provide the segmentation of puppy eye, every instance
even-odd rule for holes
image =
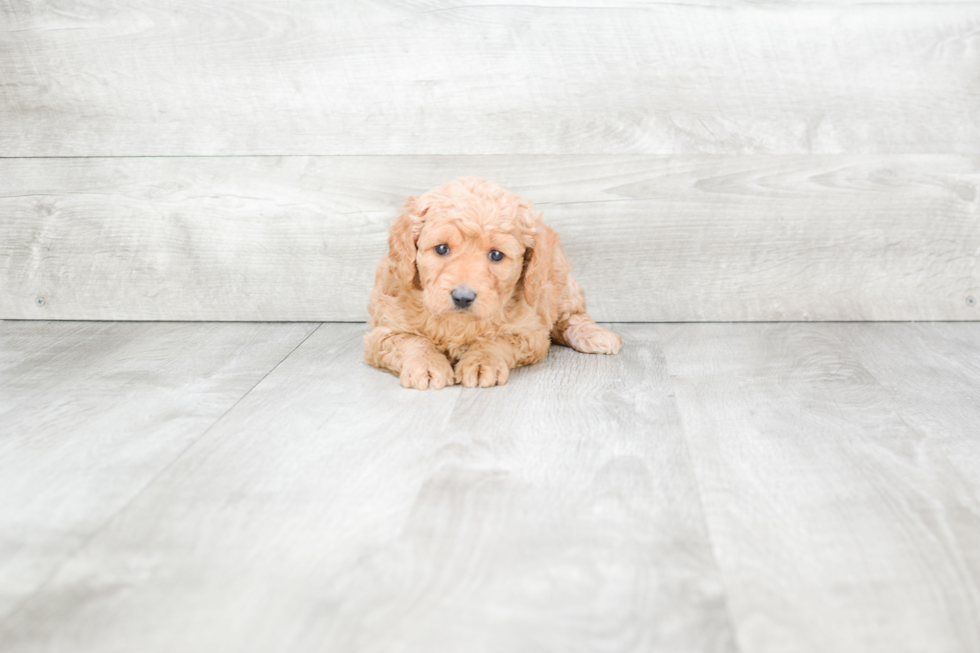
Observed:
[[[489,257],[491,261],[498,262],[504,258],[504,254],[497,250],[493,250],[489,252]]]
[[[440,244],[434,248],[436,253],[441,256],[445,256],[449,252],[449,248],[447,244]]]

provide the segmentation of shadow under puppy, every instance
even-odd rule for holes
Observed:
[[[371,331],[364,338],[366,362],[399,375],[404,388],[440,388],[458,383],[471,388],[506,384],[510,369],[539,361],[546,353],[552,341],[584,353],[616,354],[623,343],[618,335],[596,324],[587,314],[584,293],[570,273],[570,265],[554,231],[544,224],[528,203],[496,183],[470,176],[447,183],[407,202],[389,232],[389,252],[379,261],[369,307]]]

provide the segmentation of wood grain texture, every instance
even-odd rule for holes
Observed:
[[[0,620],[14,614],[24,600],[42,587],[75,552],[143,490],[312,331],[316,325],[76,323],[0,322]],[[9,642],[0,636],[0,650],[10,651]]]
[[[516,371],[506,386],[489,390],[407,391],[395,377],[360,363],[361,325],[323,324],[280,362],[270,351],[303,339],[313,325],[107,324],[0,322],[0,508],[4,600],[20,609],[0,615],[0,649],[5,653],[60,650],[95,651],[542,651],[973,652],[980,642],[980,452],[977,448],[980,324],[613,325],[626,339],[621,355],[601,358],[554,347],[543,363]],[[246,375],[273,369],[193,444],[185,427],[212,414]],[[74,544],[53,557],[40,587],[16,583],[42,566],[56,539]],[[143,487],[121,506],[122,488]],[[171,463],[154,470],[149,452]],[[94,517],[112,504],[114,518]]]
[[[976,325],[939,323],[897,325],[889,328],[887,337],[883,337],[877,325],[841,325],[837,331],[863,366],[880,381],[891,397],[895,410],[906,424],[928,442],[939,446],[957,470],[957,477],[974,497],[974,505],[980,504],[980,405],[980,345]],[[980,577],[980,528],[972,532],[973,545],[966,548],[969,565],[974,577]]]
[[[980,145],[980,87],[977,83],[979,3],[747,2],[518,2],[507,5],[440,0],[316,3],[297,0],[84,2],[39,3],[11,0],[0,3],[0,156],[483,154],[618,154],[975,153]]]
[[[362,325],[324,324],[62,568],[22,609],[0,626],[5,651],[131,651],[136,642],[141,651],[288,650],[365,651],[734,651],[732,636],[665,367],[648,327],[622,327],[632,347],[620,356],[589,356],[555,347],[542,363],[515,371],[506,386],[489,390],[453,388],[423,392],[403,390],[395,377],[360,362]]]
[[[980,531],[980,506],[975,471],[980,464],[977,454],[962,472],[946,453],[941,432],[926,432],[907,422],[905,415],[927,415],[975,434],[976,402],[958,406],[963,420],[939,416],[946,408],[909,391],[897,405],[887,385],[924,390],[941,372],[926,356],[911,357],[898,373],[909,375],[902,381],[893,373],[873,376],[861,359],[904,354],[905,325],[683,325],[663,327],[663,347],[697,475],[709,531],[728,594],[740,651],[973,651],[980,648],[980,576],[976,562]],[[962,325],[962,354],[975,353],[980,340],[977,325]],[[949,341],[935,341],[941,351]]]
[[[24,319],[253,320],[364,320],[375,264],[386,249],[386,229],[404,198],[459,176],[475,174],[497,180],[532,202],[558,231],[596,319],[628,321],[845,320],[980,320],[980,307],[967,298],[980,299],[980,159],[953,155],[699,157],[599,156],[595,157],[376,157],[94,158],[0,160],[0,317]]]

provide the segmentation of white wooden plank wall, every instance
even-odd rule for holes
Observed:
[[[980,319],[980,79],[980,2],[814,3],[517,2],[505,6],[443,0],[345,3],[259,1],[5,2],[0,9],[0,318],[262,320],[362,320],[373,266],[384,249],[384,229],[404,197],[465,173],[489,175],[525,195],[558,228],[599,320],[825,320]]]
[[[975,43],[980,14],[977,4],[920,2],[892,5],[728,1],[706,6],[699,2],[590,2],[548,7],[521,0],[505,6],[447,0],[304,2],[297,0],[232,0],[39,3],[4,1],[4,144],[5,156],[111,156],[351,154],[798,153],[975,153],[980,136]]]

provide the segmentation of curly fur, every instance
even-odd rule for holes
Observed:
[[[494,183],[474,177],[459,179],[408,200],[389,232],[389,251],[379,262],[369,306],[371,331],[364,338],[366,362],[399,375],[403,386],[421,389],[438,388],[459,383],[469,387],[505,384],[511,368],[535,363],[545,355],[552,341],[586,353],[617,354],[622,338],[595,323],[587,314],[584,293],[570,273],[570,266],[556,234],[524,200]],[[463,287],[476,293],[473,304],[462,311],[453,304],[451,292]],[[503,259],[496,262],[488,258],[492,249],[503,253]],[[435,248],[444,244],[450,248],[448,254],[440,255]]]

